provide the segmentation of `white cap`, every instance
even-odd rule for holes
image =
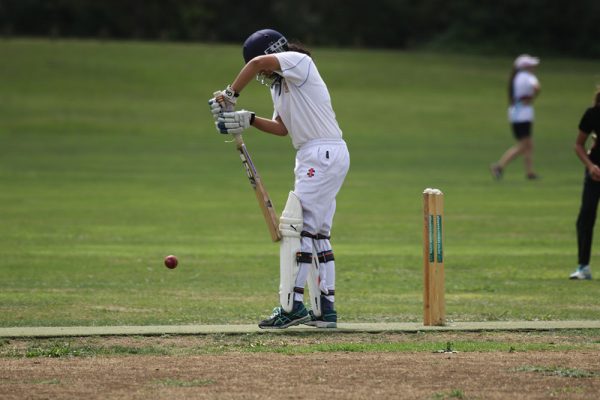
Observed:
[[[535,66],[537,66],[540,62],[539,58],[531,56],[532,55],[526,54],[522,54],[515,59],[514,63],[514,67],[518,69],[530,67]]]

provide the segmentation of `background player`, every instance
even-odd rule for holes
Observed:
[[[592,146],[588,154],[585,148],[585,143],[592,135],[595,139],[600,132],[600,87],[595,94],[593,106],[587,109],[580,120],[579,127],[579,133],[576,140],[575,148],[575,152],[586,168],[585,173],[583,188],[581,205],[577,221],[578,257],[578,266],[575,272],[570,275],[570,279],[592,279],[589,263],[590,262],[593,233],[597,212],[598,202],[600,198],[600,149],[595,140]]]
[[[539,64],[539,58],[531,56],[527,54],[523,54],[515,59],[511,75],[508,86],[509,108],[509,119],[511,123],[514,137],[518,142],[505,152],[497,163],[492,164],[491,169],[492,175],[497,179],[501,179],[504,170],[508,164],[519,155],[522,154],[524,158],[527,179],[534,179],[539,178],[533,169],[533,149],[532,130],[534,118],[533,102],[539,93],[541,88],[538,79],[534,74],[534,70]]]

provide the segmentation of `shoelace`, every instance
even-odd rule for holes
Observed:
[[[272,317],[280,316],[282,313],[282,308],[280,307],[275,307],[272,312],[271,318]]]

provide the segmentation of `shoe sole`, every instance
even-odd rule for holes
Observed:
[[[592,280],[592,279],[591,275],[590,277],[569,277],[570,280]]]
[[[295,320],[293,320],[288,323],[284,325],[276,326],[263,326],[257,325],[262,329],[284,329],[293,326],[301,324],[305,324],[307,322],[311,319],[310,315],[306,316]]]
[[[305,325],[312,326],[319,328],[337,328],[337,324],[336,322],[318,321],[309,321],[305,323]]]

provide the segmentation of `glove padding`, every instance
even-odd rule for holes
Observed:
[[[217,119],[215,123],[217,131],[222,134],[240,134],[251,125],[255,117],[255,113],[245,110],[230,112],[223,112],[218,114]]]
[[[219,114],[225,111],[222,106],[217,100],[214,96],[213,98],[209,99],[208,102],[212,116],[215,121],[217,120]]]
[[[231,86],[232,85],[228,85],[221,93],[222,96],[225,104],[225,107],[231,106],[231,110],[235,107],[239,94],[235,92]]]
[[[235,110],[235,106],[237,99],[238,95],[231,87],[229,84],[225,90],[219,91],[214,92],[212,98],[208,100],[209,106],[214,119],[217,120],[219,114],[225,112],[232,112]]]

